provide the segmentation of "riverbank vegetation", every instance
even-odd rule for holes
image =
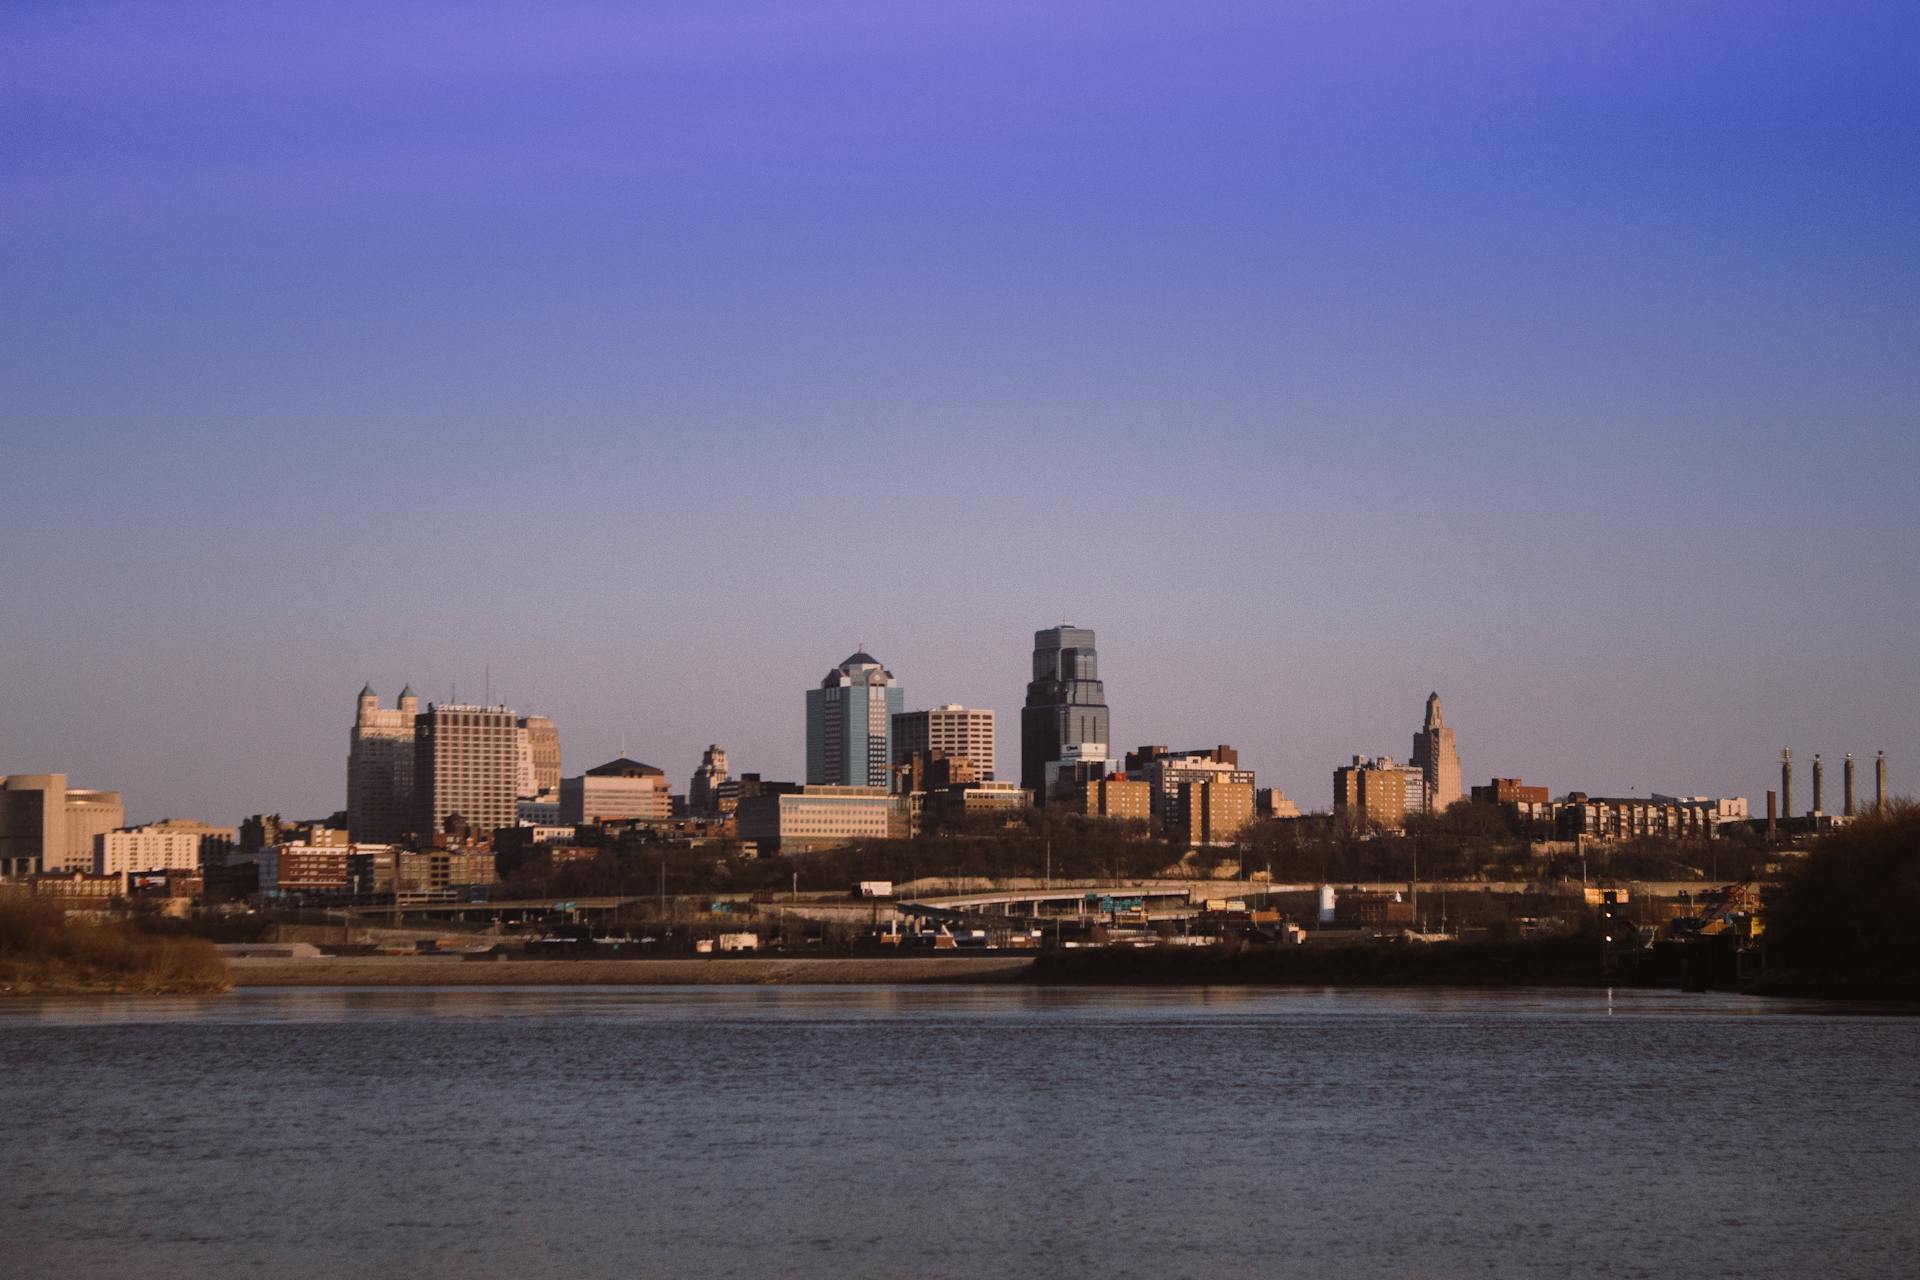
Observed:
[[[1768,970],[1758,987],[1770,993],[1850,997],[1920,1003],[1920,805],[1903,802],[1864,816],[1819,841],[1810,856],[1767,894],[1764,945]]]
[[[0,896],[0,994],[121,993],[190,993],[226,991],[232,984],[226,963],[214,946],[203,939],[149,934],[130,921],[108,920],[97,922],[69,916],[61,907],[23,895]]]

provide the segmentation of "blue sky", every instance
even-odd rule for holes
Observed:
[[[1354,752],[1404,754],[1428,689],[1443,693],[1470,778],[1519,773],[1559,790],[1761,793],[1779,748],[1893,757],[1896,788],[1920,762],[1920,423],[1920,18],[1909,4],[1464,4],[808,6],[12,5],[0,22],[0,581],[0,771],[55,770],[126,792],[133,817],[324,813],[343,804],[346,734],[359,684],[477,697],[489,663],[497,697],[558,718],[569,772],[628,749],[680,776],[717,740],[741,767],[792,777],[803,764],[802,689],[862,642],[898,673],[914,706],[957,700],[999,710],[1004,773],[1013,773],[1030,632],[1065,618],[1098,629],[1119,744],[1228,742],[1308,807],[1328,804],[1330,768]]]

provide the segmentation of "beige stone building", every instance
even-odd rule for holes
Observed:
[[[1425,787],[1425,805],[1429,811],[1437,813],[1464,797],[1461,765],[1456,746],[1454,730],[1445,725],[1439,695],[1433,691],[1427,701],[1423,728],[1414,734],[1411,764],[1422,771]]]
[[[896,824],[893,816],[903,798],[891,795],[885,788],[809,784],[796,791],[742,797],[735,814],[740,841],[756,843],[763,854],[805,853],[836,847],[861,839],[886,839]]]
[[[1150,821],[1152,814],[1152,787],[1149,782],[1121,775],[1073,783],[1074,809],[1093,817]]]
[[[1240,768],[1237,750],[1223,743],[1209,750],[1173,751],[1158,745],[1144,746],[1127,754],[1125,772],[1128,777],[1141,779],[1149,783],[1153,815],[1163,831],[1174,832],[1178,824],[1179,787],[1183,784],[1193,782],[1230,782],[1256,787],[1256,777],[1254,771]]]
[[[449,816],[458,814],[474,834],[488,837],[495,829],[517,825],[519,717],[504,706],[431,705],[415,719],[414,787],[415,809],[413,831],[425,839],[443,833]]]
[[[528,716],[520,719],[517,728],[517,774],[520,799],[539,801],[557,798],[561,780],[561,764],[560,743],[557,728],[553,720],[546,716]]]
[[[370,683],[358,694],[355,720],[350,737],[347,795],[348,830],[355,841],[390,842],[404,839],[413,829],[417,817],[414,778],[419,700],[409,685],[402,690],[394,708],[382,708]]]
[[[1302,815],[1296,804],[1286,796],[1281,787],[1260,788],[1256,794],[1256,813],[1263,818],[1275,818],[1286,819],[1297,818]]]
[[[96,836],[92,870],[95,874],[124,876],[133,872],[171,870],[197,870],[201,865],[202,832],[191,828],[167,827],[156,825],[119,829]]]
[[[0,775],[0,874],[14,879],[41,872],[92,871],[95,837],[125,825],[124,806],[120,793],[69,787],[65,773]]]
[[[1255,788],[1252,783],[1217,779],[1198,781],[1184,781],[1179,784],[1173,826],[1174,839],[1191,847],[1230,845],[1254,819]]]
[[[671,817],[671,798],[663,771],[653,766],[622,757],[560,782],[560,821],[562,825],[635,820],[662,820]]]
[[[1350,765],[1337,768],[1334,775],[1334,813],[1359,824],[1397,830],[1403,826],[1408,815],[1427,811],[1427,785],[1425,773],[1419,767],[1396,764],[1389,756],[1367,760],[1354,755]]]

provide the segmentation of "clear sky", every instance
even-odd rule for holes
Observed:
[[[1913,3],[1008,3],[48,4],[0,10],[0,772],[53,771],[126,793],[130,819],[338,809],[355,692],[483,695],[558,719],[568,773],[627,750],[683,781],[712,740],[741,768],[789,778],[803,770],[803,690],[861,643],[896,671],[914,707],[954,700],[999,711],[1003,776],[1014,774],[1031,632],[1064,619],[1097,629],[1117,745],[1226,743],[1308,808],[1330,804],[1330,770],[1352,753],[1406,755],[1427,692],[1441,691],[1470,779],[1517,774],[1560,790],[1762,794],[1781,745],[1806,758],[1888,750],[1896,791],[1920,775],[1920,16]]]

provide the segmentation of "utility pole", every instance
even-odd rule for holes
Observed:
[[[1409,887],[1409,897],[1410,913],[1415,929],[1419,929],[1418,908],[1418,857],[1420,838],[1417,834],[1412,843],[1412,876]]]

